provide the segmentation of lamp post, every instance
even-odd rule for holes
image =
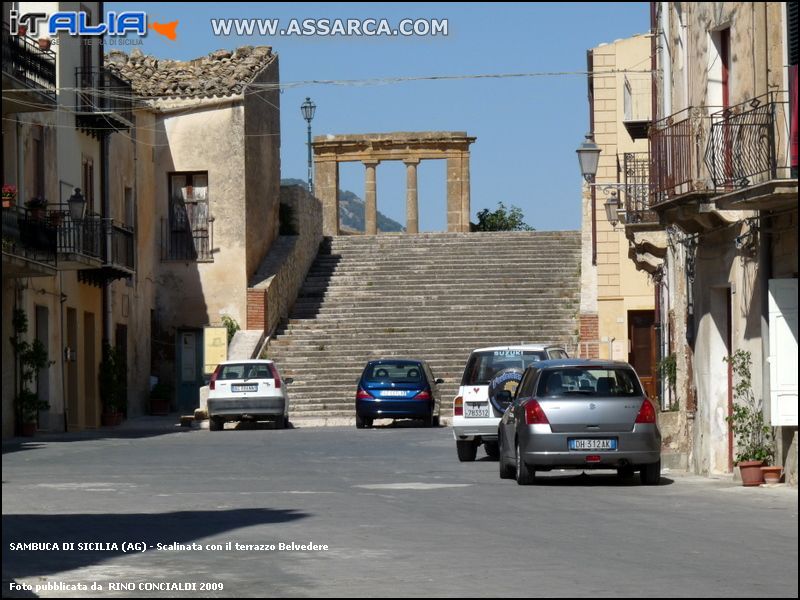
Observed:
[[[305,101],[301,106],[301,110],[303,117],[307,122],[307,131],[308,161],[308,187],[309,193],[313,195],[312,162],[312,153],[311,122],[314,117],[316,106],[308,96]]]
[[[80,188],[74,188],[73,194],[69,198],[67,202],[68,204],[70,216],[73,221],[77,221],[83,219],[86,206],[86,200],[82,194]]]
[[[590,184],[594,182],[599,162],[599,157],[601,150],[595,142],[591,133],[587,133],[583,142],[576,151],[578,158],[583,178]]]

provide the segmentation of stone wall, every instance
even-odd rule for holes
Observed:
[[[310,267],[316,257],[322,238],[322,209],[320,201],[311,195],[301,186],[281,186],[280,195],[280,204],[288,206],[292,216],[292,226],[297,235],[284,235],[278,236],[269,253],[251,281],[248,290],[247,329],[263,329],[268,334],[274,331],[281,321],[287,317]]]

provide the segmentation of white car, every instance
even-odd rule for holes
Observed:
[[[289,401],[285,385],[292,383],[292,378],[283,380],[273,360],[245,360],[227,361],[219,364],[210,379],[207,404],[210,431],[223,430],[225,421],[260,421],[269,420],[275,422],[276,428],[285,428],[288,421]]]
[[[483,444],[488,456],[495,459],[499,456],[498,437],[498,425],[507,405],[495,397],[497,392],[503,390],[514,392],[526,368],[532,363],[543,360],[568,358],[567,352],[560,346],[526,344],[522,345],[489,347],[474,350],[468,359],[457,396],[454,401],[452,426],[459,460],[463,462],[475,461],[478,446]]]

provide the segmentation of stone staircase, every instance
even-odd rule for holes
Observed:
[[[300,292],[288,322],[268,346],[267,356],[277,362],[284,376],[295,378],[289,389],[291,419],[353,417],[356,383],[367,360],[387,356],[425,359],[442,384],[443,416],[449,416],[467,357],[477,347],[528,342],[562,344],[572,353],[576,342],[580,287],[580,232],[560,232],[532,232],[397,234],[326,238]]]

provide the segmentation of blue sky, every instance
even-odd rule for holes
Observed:
[[[146,10],[150,22],[180,21],[175,42],[151,33],[139,49],[162,58],[192,59],[218,49],[249,45],[271,45],[280,56],[280,81],[341,80],[413,76],[456,75],[585,70],[587,48],[648,30],[648,3],[603,3],[471,4],[462,6],[432,3],[192,3],[109,2],[106,10]],[[539,230],[575,229],[580,226],[580,176],[574,151],[588,128],[585,75],[528,78],[410,82],[373,86],[314,85],[285,89],[281,96],[282,176],[305,179],[307,170],[306,125],[298,108],[308,95],[319,107],[312,125],[314,135],[398,131],[450,130],[465,131],[477,138],[471,154],[471,194],[472,220],[481,208],[495,208],[498,202],[521,207],[528,223]],[[311,37],[213,36],[211,18],[279,18],[282,26],[292,19],[384,18],[395,24],[405,18],[448,19],[448,37]],[[445,161],[424,161],[419,168],[420,230],[445,230]],[[378,166],[378,209],[405,224],[405,168],[401,162],[386,162]],[[341,167],[341,187],[363,196],[364,168],[352,162]]]

